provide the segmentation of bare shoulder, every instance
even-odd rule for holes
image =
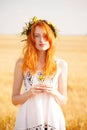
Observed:
[[[66,60],[62,59],[60,59],[59,65],[61,66],[59,67],[66,68],[68,67],[68,64]]]
[[[68,63],[65,59],[61,59],[57,58],[56,61],[60,68],[61,67],[63,68],[68,67]]]
[[[23,64],[23,58],[20,58],[16,61],[16,65],[19,66]]]
[[[66,76],[67,78],[68,72],[68,62],[66,60],[62,59],[60,59],[59,63],[59,67],[61,71],[60,75],[61,73],[63,77],[64,75],[64,80]]]
[[[16,61],[15,68],[15,72],[21,72],[22,74],[22,68],[23,60],[24,59],[20,58]]]
[[[23,61],[22,57],[21,59],[20,57],[16,62],[15,67],[19,68],[22,67]]]

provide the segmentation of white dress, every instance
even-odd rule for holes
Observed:
[[[45,93],[41,93],[29,99],[23,104],[20,107],[17,117],[15,126],[15,130],[65,130],[65,121],[63,113],[59,105],[52,96]],[[58,59],[57,60],[56,62],[58,66],[58,69],[54,77],[49,77],[45,79],[44,80],[45,83],[52,86],[56,89],[58,88],[58,78],[61,73],[65,72],[63,68],[62,70],[61,63],[65,66],[65,70],[67,65],[66,61]],[[33,85],[38,83],[38,76],[42,74],[39,71],[34,75],[33,76],[27,71],[24,76],[24,84],[25,90],[24,92],[28,91]]]

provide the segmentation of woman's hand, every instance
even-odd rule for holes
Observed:
[[[47,93],[53,96],[56,95],[57,95],[57,90],[55,90],[52,86],[48,86],[44,84],[36,84],[38,85],[34,85],[34,86],[30,88],[29,93],[30,95],[34,96],[38,94],[39,93]]]
[[[35,91],[36,95],[38,93],[46,93],[54,97],[54,98],[58,104],[65,104],[67,99],[67,97],[59,92],[58,90],[51,86],[48,86],[44,84],[38,84],[40,85],[36,85],[36,87],[32,90]]]
[[[37,84],[33,86],[29,89],[28,94],[29,92],[29,97],[31,97],[35,96],[40,93],[43,93],[43,88],[39,85]]]
[[[58,91],[51,86],[50,86],[43,84],[39,84],[39,85],[36,89],[44,93],[47,93],[53,96],[57,95]]]

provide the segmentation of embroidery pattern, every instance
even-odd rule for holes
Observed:
[[[26,87],[30,85],[31,87],[33,84],[33,76],[29,73],[31,72],[27,72],[24,76],[24,80],[25,90],[29,89]],[[28,85],[27,86],[27,84],[28,84]]]
[[[44,83],[48,85],[52,85],[53,81],[53,77],[45,77],[42,72],[37,72],[36,77],[38,83]],[[33,86],[34,80],[34,78],[35,74],[34,76],[28,71],[27,71],[24,76],[24,82],[25,90],[28,90],[29,87]]]
[[[42,125],[34,126],[36,127],[25,129],[28,130],[56,130],[56,128],[50,125],[46,124],[40,124]]]
[[[45,78],[43,74],[40,72],[39,71],[37,75],[39,76],[37,77],[39,82],[44,82]]]

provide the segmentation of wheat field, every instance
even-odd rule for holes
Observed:
[[[87,93],[86,95],[87,89],[87,36],[60,36],[57,42],[56,46],[57,52],[57,57],[65,59],[68,63],[68,68],[69,66],[68,73],[68,101],[66,105],[62,107],[65,117],[67,130],[87,130]],[[18,111],[18,107],[20,106],[16,106],[12,105],[11,99],[12,89],[13,76],[14,68],[16,60],[20,57],[22,53],[22,49],[24,45],[25,44],[21,42],[21,37],[18,35],[0,35],[0,130],[12,130],[14,129],[15,119]]]

